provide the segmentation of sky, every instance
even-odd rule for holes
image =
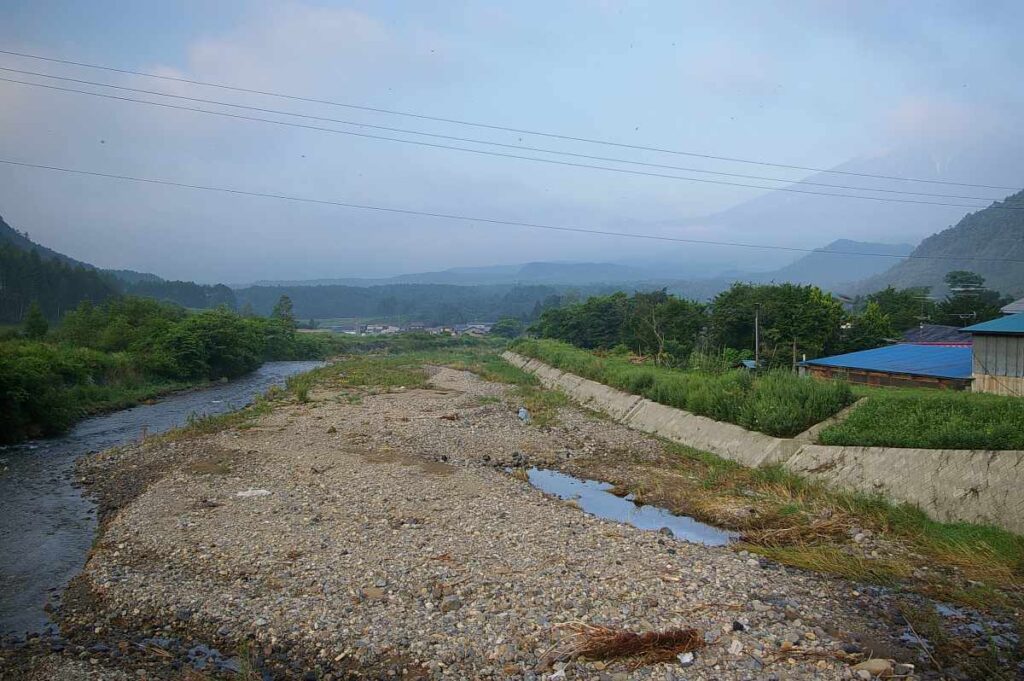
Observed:
[[[0,49],[332,101],[638,145],[819,168],[851,164],[977,183],[1022,184],[1015,165],[1001,163],[1024,131],[1024,88],[1019,87],[1024,3],[886,2],[827,0],[780,2],[515,2],[200,2],[8,0],[0,8]],[[495,219],[696,238],[817,247],[841,238],[913,243],[954,221],[967,210],[955,207],[906,222],[881,206],[853,221],[772,223],[772,212],[737,225],[713,217],[776,192],[540,163],[214,116],[0,82],[0,159],[251,191]],[[0,216],[42,244],[97,265],[207,282],[368,276],[539,260],[630,261],[658,259],[672,247],[642,240],[487,225],[149,185],[0,165]],[[0,66],[346,121],[631,160],[798,181],[811,173],[581,143],[236,92],[0,55]],[[335,123],[234,109],[238,113],[405,139],[425,138]],[[813,203],[813,215],[842,214],[857,200],[787,195],[783,198]],[[0,71],[2,77],[107,93],[103,88]],[[125,96],[225,111],[232,109],[122,92]],[[715,256],[741,266],[752,256],[721,248]],[[915,184],[914,190],[955,193],[983,190]],[[967,147],[977,152],[971,165],[947,162]],[[927,167],[900,162],[923,149]],[[839,184],[871,181],[832,175],[825,180]]]

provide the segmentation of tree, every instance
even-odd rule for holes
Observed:
[[[841,352],[852,352],[879,347],[886,345],[888,341],[897,335],[893,327],[889,316],[883,312],[880,306],[874,302],[868,302],[866,307],[862,313],[853,317],[844,331]]]
[[[292,300],[288,295],[282,294],[274,306],[271,316],[274,319],[284,322],[289,326],[294,329],[296,324]]]
[[[947,273],[944,278],[944,281],[951,291],[964,288],[982,288],[986,280],[982,276],[973,272],[964,270],[955,270]]]
[[[48,322],[37,300],[33,300],[26,315],[24,323],[24,332],[25,336],[31,339],[41,339],[46,335],[49,329]]]
[[[520,335],[524,328],[524,324],[519,320],[509,317],[503,317],[494,324],[491,329],[492,334],[508,338],[514,338]]]
[[[755,309],[759,306],[762,359],[771,365],[784,366],[791,363],[793,353],[809,355],[813,357],[831,353],[839,346],[841,327],[846,317],[841,303],[817,287],[789,284],[758,285],[745,283],[735,283],[730,289],[717,295],[711,305],[711,315],[709,320],[711,340],[720,348],[753,349]]]
[[[930,298],[930,287],[916,287],[901,289],[890,287],[868,295],[866,301],[868,305],[875,304],[881,313],[887,315],[895,332],[902,332],[915,327],[927,320],[937,320],[937,304]]]
[[[962,326],[978,323],[999,317],[1001,313],[1000,308],[1008,302],[1011,298],[1001,296],[998,292],[985,288],[985,278],[970,271],[958,270],[949,272],[943,279],[950,289],[950,294],[938,305],[938,312],[945,323]]]

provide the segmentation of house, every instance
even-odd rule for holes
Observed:
[[[908,343],[930,345],[952,345],[969,346],[972,342],[971,334],[964,332],[961,328],[952,326],[932,324],[922,324],[903,333],[902,338],[902,343]]]
[[[965,345],[899,343],[879,348],[804,361],[799,364],[801,373],[825,379],[838,378],[849,382],[875,386],[923,387],[963,390],[971,386],[972,374],[971,346]]]
[[[974,379],[972,391],[1024,397],[1024,311],[963,328],[973,336],[972,370]]]
[[[1001,312],[1006,315],[1016,314],[1024,312],[1024,298],[1021,298],[1010,303],[1002,307]]]

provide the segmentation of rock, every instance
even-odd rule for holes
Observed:
[[[734,621],[732,624],[732,631],[737,632],[742,632],[746,630],[746,628],[744,624],[738,621]]]
[[[179,621],[189,621],[192,617],[192,611],[187,608],[180,608],[175,611],[175,618]]]
[[[740,655],[743,651],[743,644],[737,639],[732,639],[728,650],[730,654],[736,656]]]
[[[695,659],[694,653],[689,652],[677,654],[677,658],[681,666],[686,667],[690,666],[694,663]]]
[[[674,536],[672,529],[668,527],[661,527],[658,531],[659,534],[667,536]]]
[[[874,658],[865,661],[853,666],[852,669],[855,673],[866,672],[869,674],[869,678],[889,678],[893,673],[893,668],[892,663],[888,660],[878,658]],[[862,674],[860,678],[864,678]]]
[[[268,490],[264,489],[250,489],[242,491],[236,493],[235,496],[241,498],[247,498],[268,496],[272,493]]]
[[[451,595],[443,598],[441,604],[441,611],[445,613],[452,612],[461,608],[462,603],[458,596]]]

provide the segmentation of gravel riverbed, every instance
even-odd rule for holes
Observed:
[[[98,454],[81,464],[79,473],[94,487],[106,517],[102,534],[76,587],[89,594],[89,606],[69,606],[65,624],[140,632],[186,641],[194,639],[261,658],[269,673],[285,678],[576,679],[826,679],[871,678],[851,668],[867,645],[879,656],[897,658],[887,671],[913,675],[914,651],[903,646],[881,613],[884,599],[877,590],[776,565],[732,548],[693,544],[586,515],[571,503],[549,497],[504,470],[506,466],[571,467],[575,457],[661,456],[661,442],[571,407],[561,408],[555,428],[524,424],[505,398],[508,387],[448,368],[432,368],[431,388],[366,395],[356,401],[334,392],[313,390],[310,403],[282,405],[250,427],[185,440],[149,443]],[[708,644],[689,661],[630,668],[616,663],[557,659],[568,633],[562,625],[577,621],[643,631],[685,627],[699,628]],[[161,677],[159,667],[133,669],[131,660],[114,664],[102,650],[88,655],[111,674],[81,678]]]

